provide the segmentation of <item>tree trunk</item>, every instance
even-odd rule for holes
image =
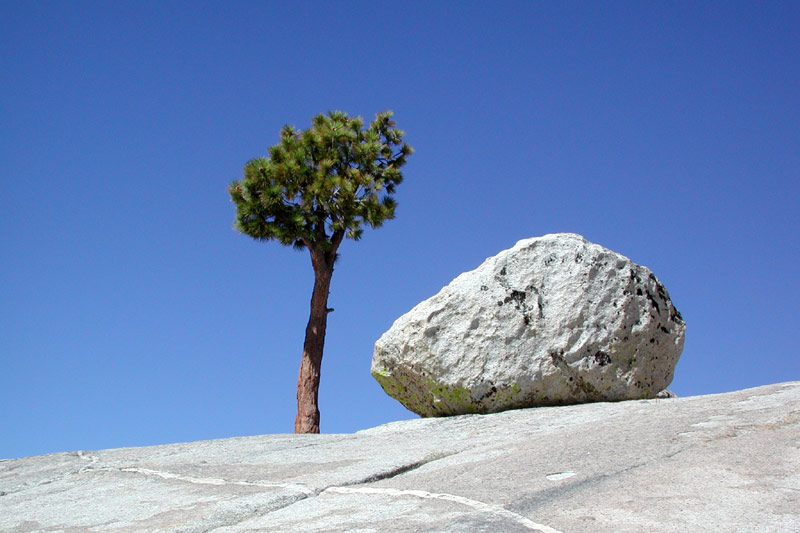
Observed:
[[[321,368],[326,330],[328,310],[327,303],[333,268],[332,262],[322,254],[317,255],[312,251],[312,262],[315,273],[315,280],[310,309],[310,315],[306,330],[303,353],[299,372],[297,388],[297,411],[294,433],[319,433],[320,413],[318,407],[318,395],[321,373]]]

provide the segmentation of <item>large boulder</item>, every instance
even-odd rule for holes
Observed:
[[[512,248],[486,260],[478,269],[462,274],[435,295],[395,321],[392,327],[376,342],[371,371],[385,392],[422,417],[494,412],[523,407],[652,398],[669,385],[684,343],[685,324],[663,285],[649,269],[575,234],[555,234],[520,241]]]

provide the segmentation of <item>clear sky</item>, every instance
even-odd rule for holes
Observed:
[[[401,315],[461,274],[525,237],[572,231],[651,268],[663,282],[688,325],[685,347],[671,389],[683,397],[800,379],[798,321],[800,240],[800,5],[796,2],[235,2],[88,2],[0,0],[0,288],[0,458],[293,431],[297,374],[313,279],[309,255],[274,243],[258,243],[233,231],[234,208],[225,190],[248,159],[266,154],[284,123],[307,128],[313,115],[336,109],[368,119],[388,108],[416,151],[405,167],[396,220],[343,245],[333,284],[321,390],[322,432],[348,432],[415,416],[383,393],[369,373],[373,342]]]

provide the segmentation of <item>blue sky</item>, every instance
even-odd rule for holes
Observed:
[[[334,280],[321,390],[322,432],[348,432],[415,416],[383,393],[368,371],[374,342],[399,316],[455,278],[520,239],[555,232],[575,232],[653,269],[688,323],[685,347],[671,388],[682,397],[800,379],[797,317],[800,214],[800,8],[796,2],[19,2],[0,0],[0,175],[3,191],[0,213],[0,458],[293,431],[296,380],[313,278],[308,253],[252,240],[233,231],[234,209],[225,190],[248,159],[266,154],[284,123],[306,128],[314,114],[336,109],[368,119],[389,108],[416,152],[405,167],[396,220],[343,245]]]

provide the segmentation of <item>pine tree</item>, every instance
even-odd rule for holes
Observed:
[[[318,394],[328,312],[328,295],[338,249],[344,238],[359,240],[365,224],[375,229],[395,215],[396,203],[392,195],[402,180],[400,169],[414,150],[402,140],[404,132],[397,129],[391,111],[380,112],[365,130],[362,117],[351,118],[343,112],[335,111],[313,117],[311,128],[303,131],[287,125],[280,132],[280,142],[269,149],[269,157],[253,159],[245,164],[243,180],[232,182],[228,191],[237,211],[235,229],[257,240],[276,240],[282,244],[309,250],[315,278],[297,386],[296,433],[319,433]]]

